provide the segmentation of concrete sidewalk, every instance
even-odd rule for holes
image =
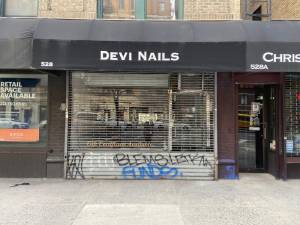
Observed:
[[[279,181],[266,174],[242,174],[241,179],[237,181],[164,181],[160,180],[150,181],[82,180],[44,179],[0,179],[0,225],[21,225],[25,224],[48,225],[89,225],[93,224],[102,225],[116,224],[121,225],[160,225],[158,224],[169,225],[236,224],[281,224],[300,225],[300,180]],[[11,185],[24,182],[31,184],[11,187]]]

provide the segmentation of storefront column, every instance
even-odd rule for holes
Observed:
[[[217,104],[217,113],[218,123],[217,127],[218,131],[218,172],[219,178],[224,179],[238,179],[237,166],[236,143],[236,137],[235,133],[236,129],[235,106],[235,99],[236,101],[235,93],[235,89],[233,81],[233,77],[232,73],[217,73],[217,85],[218,90],[217,93],[218,99]]]
[[[61,73],[56,75],[50,75],[49,78],[49,132],[49,139],[47,155],[47,159],[46,166],[47,164],[46,175],[48,177],[63,177],[64,167],[64,152],[65,130],[65,117],[66,95],[66,76],[65,71]]]

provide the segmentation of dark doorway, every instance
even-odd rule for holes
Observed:
[[[237,106],[238,116],[238,147],[239,169],[240,172],[268,172],[278,177],[278,160],[276,150],[278,143],[278,85],[248,84],[238,84],[238,102]]]

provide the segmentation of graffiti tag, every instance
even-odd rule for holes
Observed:
[[[83,163],[85,155],[85,153],[81,153],[83,154],[69,155],[67,157],[67,168],[66,173],[68,178],[75,179],[76,179],[78,175],[79,178],[85,179],[83,171]]]
[[[142,179],[148,179],[146,178],[153,179],[159,179],[168,178],[170,179],[175,178],[182,175],[177,168],[165,166],[159,166],[154,164],[148,163],[144,166],[138,166],[140,167],[134,166],[127,166],[123,167],[122,172],[122,176],[127,179],[127,178]]]
[[[208,167],[212,168],[212,166],[208,159],[205,156],[198,153],[192,154],[179,154],[175,155],[169,154],[131,154],[119,153],[114,156],[114,160],[117,165],[122,166],[137,166],[146,165],[150,163],[151,164],[157,165],[163,167],[163,166],[167,166],[192,165]]]

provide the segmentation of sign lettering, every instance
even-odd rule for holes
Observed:
[[[100,53],[100,61],[130,61],[151,62],[175,62],[180,60],[180,54],[177,52],[168,53],[164,52],[155,52],[143,51],[139,51],[135,54],[132,52],[125,52],[107,51],[101,50]]]

